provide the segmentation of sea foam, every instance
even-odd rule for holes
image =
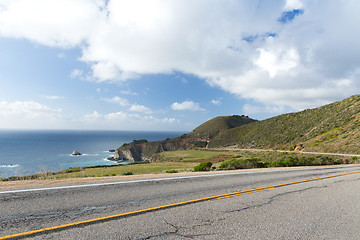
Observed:
[[[5,165],[0,165],[0,168],[15,168],[21,166],[18,164],[9,164]]]

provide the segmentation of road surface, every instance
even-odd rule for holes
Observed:
[[[112,182],[94,185],[89,184],[29,189],[24,190],[14,189],[1,190],[0,195],[1,224],[0,239],[8,239],[11,235],[29,239],[360,239],[360,172],[360,166],[339,166],[281,170],[269,169],[262,171],[253,171],[226,173],[216,172],[210,175],[191,177],[178,177],[172,174],[167,178],[149,180]],[[45,229],[50,227],[56,227],[50,231]]]

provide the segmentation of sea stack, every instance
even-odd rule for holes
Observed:
[[[81,153],[75,150],[72,152],[73,157],[74,156],[78,156],[83,155]]]

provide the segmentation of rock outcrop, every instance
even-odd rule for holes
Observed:
[[[117,149],[112,160],[121,161],[141,162],[146,161],[152,161],[153,159],[152,157],[154,154],[166,151],[183,150],[189,149],[197,147],[204,148],[207,146],[207,139],[193,138],[186,138],[180,137],[175,139],[154,142],[138,143],[134,143],[126,144]]]
[[[246,116],[232,115],[234,116],[229,116],[217,117],[206,122],[188,134],[185,134],[179,137],[162,141],[153,142],[149,142],[146,140],[135,140],[131,143],[127,144],[127,143],[117,149],[116,150],[113,157],[108,160],[139,162],[157,160],[153,158],[154,154],[167,151],[183,150],[197,148],[207,148],[209,141],[223,131],[256,121]]]
[[[78,156],[83,155],[81,153],[75,150],[72,152],[73,157],[74,156]]]

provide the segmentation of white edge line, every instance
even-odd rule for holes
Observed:
[[[67,189],[80,188],[89,187],[102,186],[122,184],[137,183],[149,182],[158,181],[175,180],[180,179],[186,179],[206,177],[211,177],[231,175],[243,175],[248,174],[265,173],[280,172],[299,171],[303,171],[308,170],[310,169],[304,168],[300,168],[302,169],[293,169],[271,170],[258,171],[246,172],[225,173],[207,174],[189,176],[185,176],[171,177],[159,178],[147,179],[133,180],[113,182],[97,183],[85,184],[75,185],[71,185],[52,187],[37,188],[29,189],[24,189],[4,191],[1,191],[0,194],[14,193],[29,192],[41,191],[52,190]],[[325,169],[323,168],[313,168],[310,170],[320,169]]]

